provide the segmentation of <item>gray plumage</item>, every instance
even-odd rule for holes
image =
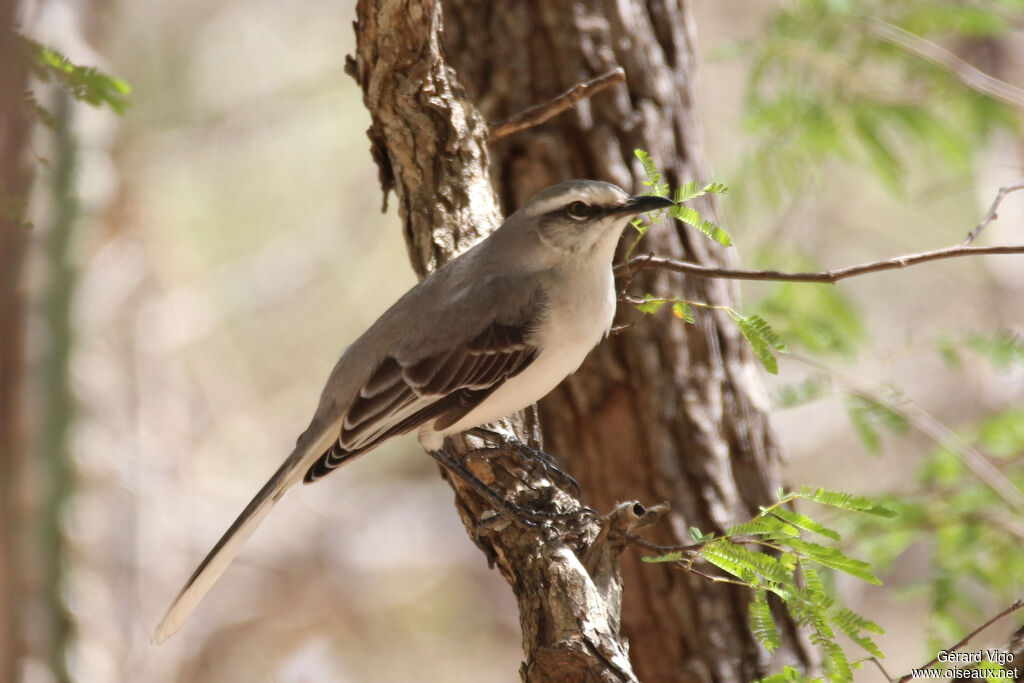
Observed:
[[[588,352],[608,333],[616,305],[611,264],[618,238],[632,215],[672,205],[666,198],[628,195],[617,186],[597,181],[575,180],[556,185],[532,197],[491,235],[411,288],[342,354],[327,381],[311,423],[298,440],[294,450],[217,543],[185,585],[152,636],[158,644],[177,631],[278,499],[299,480],[314,481],[387,439],[415,429],[425,450],[439,450],[446,435],[499,419],[538,400],[578,367]]]

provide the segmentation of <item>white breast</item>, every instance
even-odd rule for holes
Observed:
[[[434,431],[427,425],[420,429],[419,438],[424,448],[432,450],[439,448],[445,435],[455,433],[505,417],[534,403],[552,390],[567,376],[577,370],[587,355],[609,331],[615,311],[615,296],[612,273],[606,262],[602,268],[581,269],[573,273],[571,286],[553,287],[548,304],[549,315],[539,330],[535,342],[541,350],[538,356],[524,371],[501,386],[486,400],[457,423],[440,433]]]

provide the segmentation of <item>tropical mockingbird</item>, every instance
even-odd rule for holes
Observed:
[[[575,180],[555,185],[532,197],[486,239],[426,277],[397,301],[343,353],[329,377],[310,425],[301,435],[294,450],[233,523],[191,576],[154,632],[153,641],[159,644],[177,631],[280,497],[298,481],[313,482],[390,438],[417,429],[420,445],[431,454],[441,452],[445,437],[505,417],[539,400],[579,367],[586,355],[609,331],[617,304],[611,266],[615,248],[625,226],[634,215],[671,206],[669,198],[641,195],[633,196],[606,182]]]

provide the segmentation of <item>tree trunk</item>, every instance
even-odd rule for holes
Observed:
[[[23,364],[24,304],[21,277],[26,231],[23,214],[33,174],[30,151],[31,118],[23,103],[28,80],[25,61],[13,36],[17,1],[0,0],[0,682],[16,680],[20,637],[18,626],[19,567],[17,489],[16,482],[20,472],[19,459],[22,453],[21,416],[20,410]]]
[[[632,153],[637,146],[651,153],[673,184],[706,177],[692,103],[693,60],[691,26],[683,4],[670,0],[561,3],[481,3],[451,0],[445,5],[445,62],[437,44],[438,10],[434,2],[374,2],[360,1],[356,59],[350,64],[374,119],[370,134],[385,189],[395,188],[414,266],[420,274],[449,258],[465,241],[466,225],[489,231],[497,217],[488,172],[509,213],[537,189],[573,177],[605,179],[635,190],[644,176]],[[617,500],[670,501],[673,513],[656,531],[659,544],[685,543],[689,524],[717,532],[756,513],[778,486],[778,454],[767,420],[765,395],[746,345],[725,317],[706,313],[693,324],[650,318],[598,347],[581,370],[541,404],[541,424],[550,449],[580,481],[585,501],[599,510],[611,509]],[[510,523],[502,531],[486,524],[487,506],[454,480],[459,510],[473,538],[512,585],[520,605],[526,660],[522,672],[526,680],[750,681],[774,669],[776,660],[806,665],[808,657],[790,621],[778,614],[785,641],[772,662],[748,630],[746,605],[750,595],[741,589],[708,583],[667,566],[644,565],[631,553],[623,564],[627,592],[620,616],[621,578],[616,557],[626,544],[622,534],[655,518],[640,506],[619,506],[609,517],[562,533],[529,533]],[[487,149],[485,120],[501,119],[619,65],[625,68],[628,85],[615,87],[540,127],[517,134]],[[644,249],[701,263],[721,263],[727,255],[702,236],[679,225],[662,224],[649,231]],[[523,475],[524,463],[508,459],[469,459],[471,469],[513,499],[544,498],[545,479]],[[706,280],[684,281],[665,274],[647,274],[633,286],[716,304],[728,304],[736,295],[731,284]],[[547,486],[557,511],[575,504],[563,488]]]
[[[772,501],[779,482],[779,453],[768,421],[766,396],[746,344],[725,315],[705,312],[690,326],[666,316],[649,316],[597,348],[580,370],[540,404],[545,446],[580,480],[586,504],[602,509],[625,497],[671,502],[669,524],[658,525],[654,541],[663,544],[687,544],[689,526],[718,532],[757,513],[759,505]],[[497,186],[509,211],[542,187],[570,177],[604,178],[627,188],[640,188],[644,175],[632,152],[638,147],[650,153],[674,186],[689,180],[708,181],[694,105],[693,27],[685,3],[673,0],[577,2],[569,12],[558,3],[496,3],[487,13],[468,0],[453,0],[446,16],[446,48],[461,81],[489,120],[499,120],[619,65],[625,69],[628,81],[542,126],[510,137],[492,149]],[[769,672],[770,662],[751,634],[747,622],[748,591],[687,576],[666,565],[643,565],[633,552],[623,562],[626,590],[622,617],[637,675],[648,681],[691,680],[750,681]],[[728,252],[692,229],[677,223],[656,225],[647,233],[642,250],[708,265],[728,263]],[[655,274],[633,283],[635,291],[677,295],[718,305],[736,302],[735,286],[726,282]],[[779,613],[786,637],[779,657],[803,665],[807,657],[786,617]],[[637,319],[635,312],[621,310],[622,321]],[[714,207],[705,202],[700,211],[713,214]]]

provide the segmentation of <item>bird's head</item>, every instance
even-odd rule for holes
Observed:
[[[580,255],[599,249],[607,250],[609,261],[616,242],[631,218],[639,213],[671,207],[673,203],[669,198],[646,195],[630,195],[614,184],[590,180],[570,180],[550,187],[531,197],[518,212],[525,223],[535,227],[540,240],[549,248],[572,255]]]

